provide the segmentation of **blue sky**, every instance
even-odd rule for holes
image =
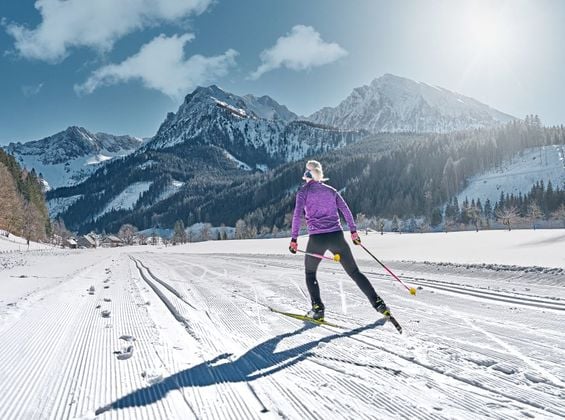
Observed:
[[[462,1],[294,0],[128,0],[126,9],[121,0],[22,0],[2,3],[0,12],[0,144],[38,139],[77,124],[90,130],[147,137],[154,134],[168,111],[176,111],[184,96],[198,85],[216,84],[236,94],[269,95],[298,114],[307,115],[324,106],[336,106],[351,90],[387,72],[438,85],[468,95],[519,118],[528,113],[539,113],[546,124],[565,124],[565,47],[565,2],[554,0]]]

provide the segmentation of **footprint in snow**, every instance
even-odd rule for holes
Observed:
[[[104,310],[101,312],[101,316],[104,318],[109,318],[111,313],[111,311],[109,310]]]
[[[92,287],[91,285],[89,289],[87,289],[87,290],[90,295],[94,295],[95,291],[95,288],[93,284]]]
[[[133,345],[128,345],[117,351],[114,351],[118,360],[126,360],[132,357],[134,348]]]
[[[141,373],[141,375],[146,381],[149,385],[153,385],[158,383],[162,381],[164,377],[164,375],[162,371],[157,369],[147,369],[147,370]]]
[[[136,341],[136,338],[130,335],[123,335],[118,338],[121,340],[123,340],[127,342],[131,342]]]
[[[111,299],[109,298],[104,298],[104,300],[103,298],[104,302],[111,302]]]
[[[134,337],[130,335],[123,335],[118,338],[126,343],[127,344],[121,348],[123,349],[116,351],[114,351],[118,360],[124,360],[128,359],[132,357],[134,348],[133,343],[135,341],[136,341],[135,337]]]

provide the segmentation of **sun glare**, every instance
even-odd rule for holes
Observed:
[[[502,53],[510,47],[511,39],[509,32],[509,23],[501,11],[483,7],[470,10],[467,16],[467,21],[464,30],[465,30],[469,48],[479,55],[492,56]]]

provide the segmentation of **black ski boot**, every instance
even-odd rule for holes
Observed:
[[[309,312],[308,310],[307,316],[313,318],[314,320],[323,321],[324,319],[324,309],[325,309],[324,305],[320,303],[321,304],[314,304],[313,303],[312,308]]]
[[[378,297],[376,302],[373,303],[373,307],[380,313],[385,316],[389,316],[391,315],[389,307],[388,307],[382,299],[383,298]]]

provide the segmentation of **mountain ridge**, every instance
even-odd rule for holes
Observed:
[[[390,74],[385,74],[370,83],[353,89],[351,93],[335,107],[325,107],[311,114],[308,119],[315,122],[350,129],[363,129],[373,133],[382,132],[446,132],[474,128],[491,127],[517,118],[497,110],[474,99],[446,89]]]

